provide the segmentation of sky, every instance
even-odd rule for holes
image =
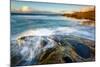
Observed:
[[[82,8],[86,7],[90,7],[90,5],[78,5],[68,4],[64,4],[50,3],[37,2],[25,1],[16,1],[12,0],[11,3],[11,11],[14,11],[15,8],[16,10],[19,9],[25,8],[26,6],[31,9],[27,9],[29,10],[33,10],[31,11],[38,10],[45,11],[58,12],[64,12],[77,11],[81,9]]]

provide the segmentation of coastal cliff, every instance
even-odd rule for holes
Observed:
[[[82,20],[80,19],[85,19],[85,21],[82,21],[81,24],[85,25],[89,25],[94,26],[95,24],[95,7],[94,7],[90,9],[89,9],[85,11],[86,10],[83,11],[79,10],[81,11],[76,11],[72,13],[64,13],[63,16],[69,17],[72,18],[78,19]]]

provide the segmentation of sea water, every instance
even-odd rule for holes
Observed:
[[[19,65],[17,66],[21,65],[21,66],[25,65],[29,65],[38,64],[38,60],[37,62],[36,58],[41,52],[42,50],[44,53],[47,49],[52,48],[56,46],[57,42],[54,42],[56,41],[50,38],[49,37],[49,36],[53,36],[57,35],[58,37],[57,39],[59,40],[63,40],[62,37],[62,36],[66,35],[68,36],[73,35],[77,37],[93,40],[94,42],[95,38],[95,27],[91,26],[87,26],[81,25],[80,24],[81,21],[77,21],[70,18],[70,19],[66,17],[62,16],[54,15],[56,16],[48,15],[11,15],[11,56],[12,60],[11,58],[12,65]],[[91,57],[90,56],[90,51],[88,47],[83,44],[79,43],[76,40],[73,44],[73,41],[71,41],[70,44],[76,48],[76,52],[81,56],[85,58]],[[23,46],[17,46],[20,45],[20,44],[15,42],[17,41],[16,40],[21,38],[23,37],[27,37],[24,39],[26,39],[24,43],[21,44]],[[41,44],[41,42],[44,42],[44,45]],[[58,35],[61,35],[61,37],[59,36]],[[53,38],[55,38],[54,36]]]
[[[29,33],[32,34],[29,32],[34,32],[34,35],[38,35],[36,36],[42,35],[40,36],[44,35],[42,36],[49,35],[53,35],[53,34],[57,35],[55,34],[60,35],[66,35],[71,34],[81,37],[87,38],[93,40],[94,40],[95,36],[94,38],[95,30],[94,32],[95,28],[95,27],[88,26],[84,26],[79,24],[80,22],[81,21],[76,21],[72,19],[68,19],[67,17],[61,16],[54,16],[50,15],[52,16],[48,15],[50,16],[46,15],[11,15],[11,37],[12,35],[11,39],[15,38],[19,35],[23,33],[27,33],[26,32],[28,33],[24,35],[28,35]]]

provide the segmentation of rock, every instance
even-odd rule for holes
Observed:
[[[71,36],[71,35],[69,36],[65,35],[67,36],[62,36],[56,35],[58,36],[49,36],[43,37],[45,36],[41,37],[31,37],[33,36],[29,37],[30,36],[19,39],[20,40],[26,41],[24,42],[26,43],[22,46],[18,46],[17,40],[12,42],[11,43],[12,47],[11,52],[12,50],[11,54],[12,58],[11,59],[12,62],[13,60],[12,65],[16,65],[17,62],[19,63],[17,65],[27,65],[42,64],[50,64],[65,63],[81,62],[85,61],[83,62],[88,61],[94,61],[95,57],[95,50],[92,49],[95,49],[94,41],[89,40],[87,39],[79,38],[75,36]],[[29,55],[29,56],[25,56],[25,54],[23,55],[21,53],[21,49],[24,49],[24,47],[29,47],[27,48],[32,49],[32,54],[30,53],[29,49],[27,52],[26,50],[27,55]],[[25,60],[26,59],[30,57],[31,54],[32,56],[31,55],[31,60],[25,61],[27,60]],[[26,58],[24,59],[23,57],[24,57]],[[22,60],[21,61],[21,62],[18,61]],[[23,44],[22,42],[21,44]],[[18,54],[15,54],[16,53]]]
[[[63,61],[61,52],[58,47],[54,47],[54,48],[49,49],[40,56],[40,58],[39,63],[42,64],[51,64],[60,63],[64,63],[64,61]]]
[[[68,57],[64,57],[63,59],[65,62],[66,63],[72,63],[72,59]]]
[[[90,51],[89,47],[88,47],[85,45],[76,41],[70,40],[67,41],[75,48],[76,53],[80,56],[84,58],[89,58],[90,56],[91,51]]]

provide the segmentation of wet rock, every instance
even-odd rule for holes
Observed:
[[[76,46],[76,51],[80,56],[84,58],[88,58],[91,57],[90,53],[91,53],[90,49],[88,49],[90,48],[80,43],[76,44],[79,46]]]
[[[85,41],[85,39],[74,36],[61,36],[58,35],[54,36],[44,36],[46,37],[42,36],[44,37],[33,36],[21,38],[21,40],[22,40],[26,43],[20,43],[23,46],[19,46],[17,42],[17,40],[12,42],[11,43],[11,52],[12,50],[11,54],[12,58],[11,59],[13,65],[16,65],[17,62],[19,63],[17,65],[27,65],[42,64],[49,64],[64,63],[80,62],[91,61],[92,61],[96,58],[93,57],[95,57],[95,53],[94,55],[95,50],[94,51],[93,53],[93,49],[95,49],[95,45],[94,47],[94,41],[93,41],[86,39]],[[21,51],[24,50],[24,47],[27,47],[29,50],[26,51],[26,53],[21,54]],[[31,60],[26,61],[25,59],[26,59],[30,58],[31,56]],[[19,57],[19,59],[17,55],[21,56]],[[16,53],[18,54],[15,54]],[[19,62],[20,61],[22,62]]]
[[[63,59],[65,62],[66,63],[71,63],[72,61],[72,59],[68,57],[63,57]]]
[[[49,50],[48,50],[41,55],[40,58],[39,63],[42,64],[51,64],[60,63],[64,63],[64,60],[62,58],[62,54],[60,50],[59,51],[58,47],[54,48],[53,48]]]
[[[42,47],[46,46],[48,43],[49,42],[45,39],[44,38],[41,42]]]
[[[88,58],[92,55],[89,54],[91,53],[90,48],[83,44],[76,41],[70,40],[68,40],[71,45],[72,43],[72,45],[75,49],[78,55],[84,58]]]

